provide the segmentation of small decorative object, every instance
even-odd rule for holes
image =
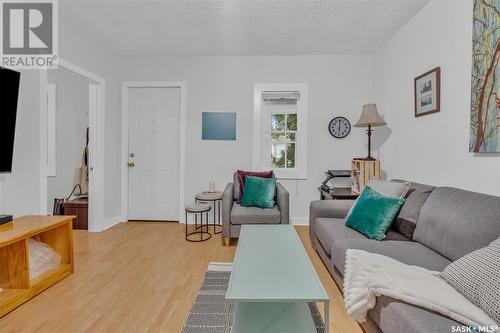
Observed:
[[[362,109],[362,113],[358,121],[353,127],[367,127],[368,143],[368,156],[363,160],[368,160],[372,161],[376,159],[371,156],[371,139],[372,131],[371,127],[382,126],[386,125],[386,123],[380,116],[377,111],[376,104],[365,104]]]
[[[500,68],[499,64],[500,50],[500,26],[499,3],[493,0],[475,0],[473,10],[472,55],[471,109],[470,120],[470,134],[469,151],[483,153],[500,152]]]
[[[209,182],[209,185],[208,192],[213,193],[215,192],[215,182]]]
[[[351,178],[352,180],[351,191],[356,194],[360,194],[361,191],[360,186],[360,170],[354,170],[350,171],[352,172]]]
[[[339,116],[332,119],[329,124],[329,131],[332,136],[336,138],[344,138],[348,136],[351,130],[351,125],[348,119]]]
[[[363,190],[364,186],[372,179],[380,179],[380,162],[381,161],[377,160],[353,159],[351,165],[351,169],[356,176],[357,184],[356,188],[359,192]]]
[[[425,115],[433,113],[440,112],[440,67],[437,67],[419,76],[414,79],[414,89],[415,111],[415,117],[419,117]]]
[[[225,112],[202,112],[202,140],[236,140],[236,113],[234,112],[229,113]]]

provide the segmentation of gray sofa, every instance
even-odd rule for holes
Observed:
[[[384,241],[371,240],[344,225],[345,216],[354,201],[333,200],[313,201],[310,206],[310,222],[309,231],[311,242],[341,290],[345,264],[345,254],[347,249],[360,249],[388,256],[407,264],[420,266],[431,270],[440,271],[450,263],[468,253],[485,246],[500,236],[500,197],[493,196],[446,187],[436,187],[412,183],[410,191],[397,219]],[[384,296],[377,298],[376,307],[370,311],[364,329],[369,332],[378,331],[393,333],[408,332],[451,332],[452,325],[461,325],[453,320],[437,313]]]
[[[240,233],[241,225],[248,224],[289,224],[289,194],[282,184],[276,182],[276,194],[275,198],[276,206],[272,208],[266,209],[255,207],[243,207],[235,201],[239,195],[239,181],[236,172],[233,178],[233,183],[229,183],[224,190],[222,198],[222,241],[223,245],[228,245],[230,238],[238,238]]]

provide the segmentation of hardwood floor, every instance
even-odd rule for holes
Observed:
[[[101,233],[74,230],[75,258],[75,273],[0,319],[0,332],[145,332],[180,332],[206,272],[208,262],[213,261],[225,262],[232,261],[236,246],[222,247],[220,235],[213,236],[208,242],[191,243],[184,241],[184,226],[176,223],[131,222],[120,224]],[[307,227],[298,226],[297,231],[331,299],[330,312],[330,332],[363,332],[358,324],[351,320],[345,312],[341,293],[309,242]]]

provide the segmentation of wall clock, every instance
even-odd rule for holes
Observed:
[[[334,117],[329,124],[329,131],[332,136],[336,138],[344,138],[349,135],[349,134],[351,130],[351,125],[349,121],[349,120],[344,117]]]

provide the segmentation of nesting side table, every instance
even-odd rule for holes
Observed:
[[[208,240],[212,236],[209,231],[209,213],[211,209],[211,206],[207,204],[194,203],[189,205],[185,209],[185,215],[186,220],[185,227],[185,240],[192,242],[200,242]],[[188,232],[188,225],[187,220],[188,214],[194,214],[195,224],[194,231]],[[198,214],[200,217],[200,224],[198,227]],[[195,236],[199,234],[199,239]],[[204,219],[205,215],[205,224],[203,223]]]
[[[222,192],[218,191],[214,192],[200,192],[195,195],[195,203],[213,203],[213,224],[208,224],[213,226],[213,230],[214,228],[213,234],[219,234],[222,232],[221,217]],[[218,232],[216,228],[220,228]]]

